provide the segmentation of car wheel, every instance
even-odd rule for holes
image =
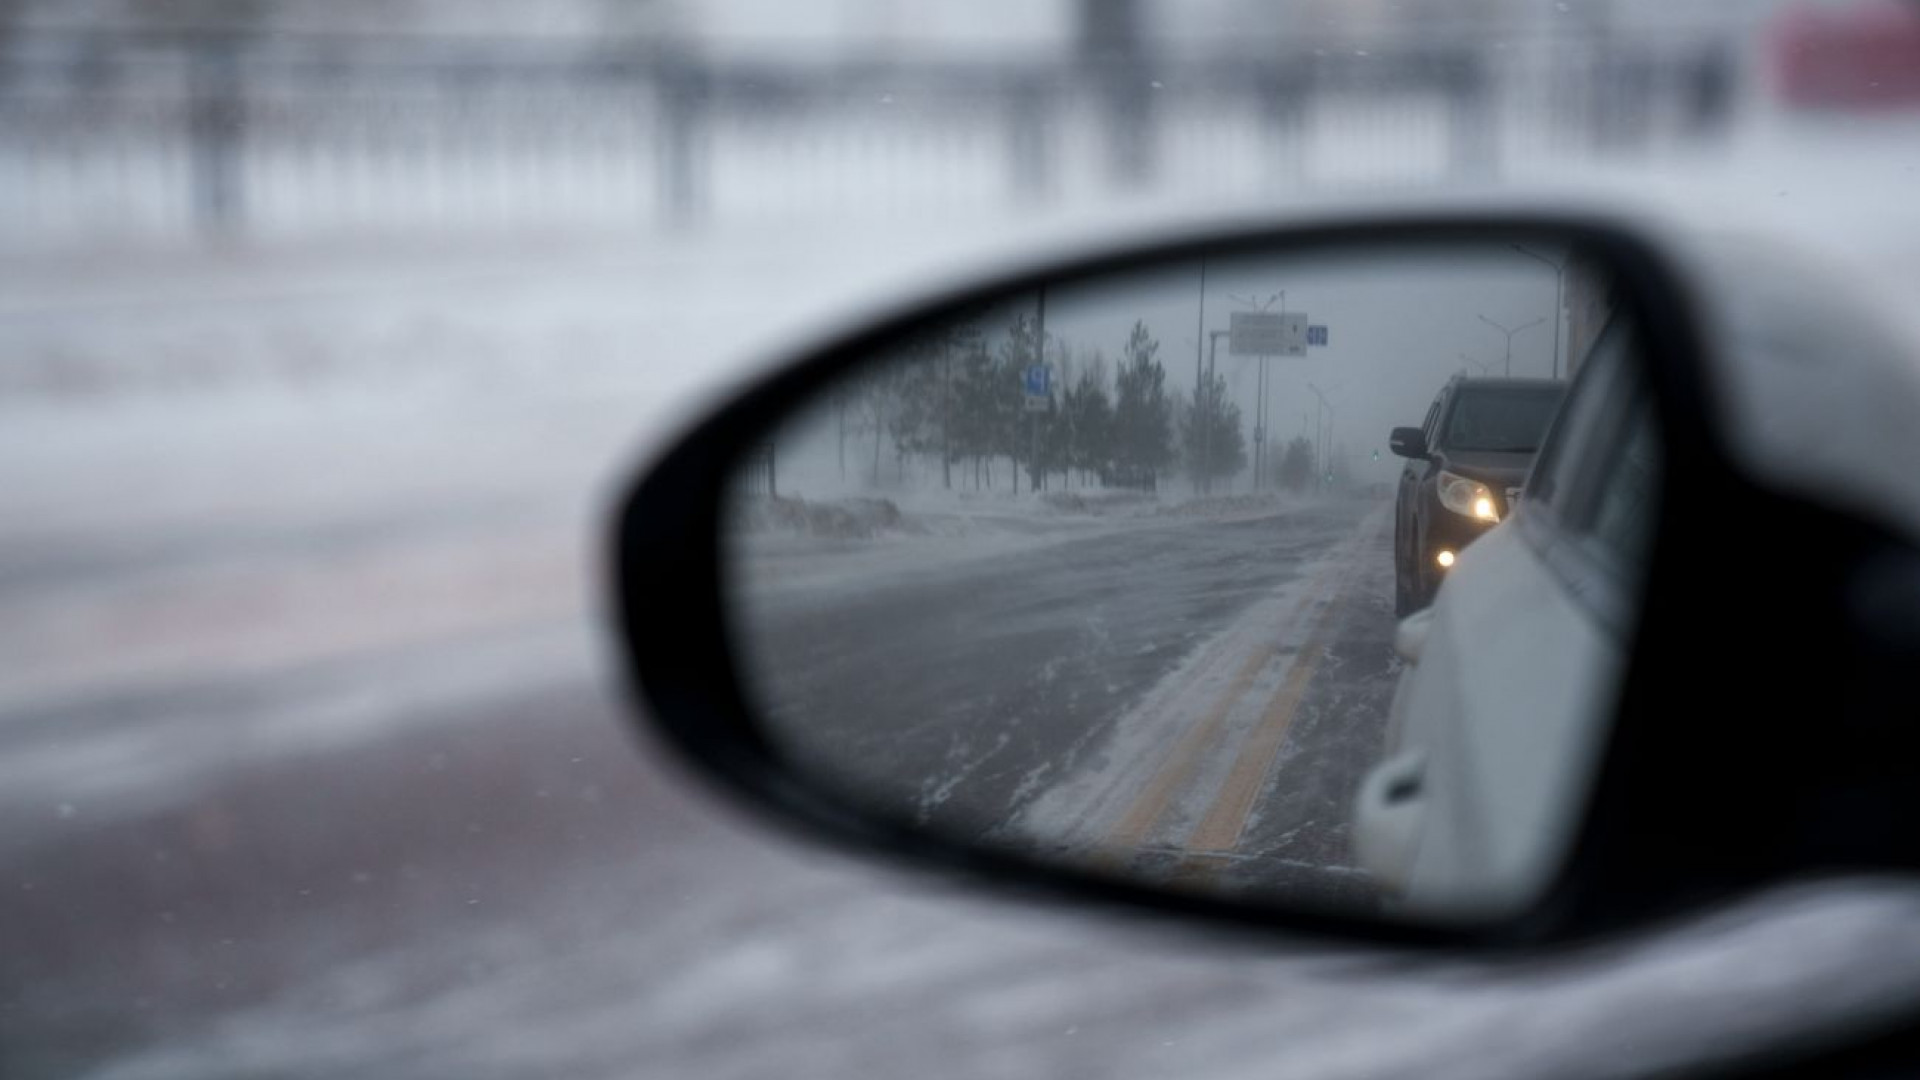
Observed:
[[[1416,540],[1409,555],[1409,577],[1411,581],[1409,591],[1409,614],[1424,609],[1432,604],[1439,584],[1432,571],[1431,553],[1425,545]]]
[[[1409,562],[1403,537],[1401,524],[1396,514],[1394,554],[1394,611],[1397,618],[1412,614],[1417,608],[1414,591],[1409,581]]]
[[[1434,569],[1430,551],[1423,549],[1414,557],[1414,578],[1413,601],[1415,610],[1425,609],[1433,604],[1440,584],[1440,578]]]

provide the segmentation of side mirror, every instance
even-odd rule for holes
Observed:
[[[1920,865],[1920,758],[1905,731],[1848,719],[1863,687],[1904,687],[1920,645],[1868,649],[1842,596],[1851,566],[1920,567],[1910,537],[1773,490],[1739,466],[1713,403],[1738,366],[1718,363],[1689,299],[1702,284],[1633,231],[1569,218],[1383,218],[1215,234],[1086,252],[914,302],[800,353],[700,424],[633,487],[613,535],[617,609],[646,722],[705,777],[780,821],[830,842],[1015,888],[1361,940],[1490,944],[1560,940],[1624,927],[1815,867]],[[1343,432],[1376,430],[1426,403],[1454,372],[1434,359],[1470,348],[1476,310],[1548,315],[1563,293],[1563,325],[1514,357],[1514,383],[1572,373],[1558,417],[1497,386],[1480,406],[1499,446],[1459,465],[1497,501],[1512,498],[1527,470],[1556,469],[1552,511],[1488,529],[1447,505],[1431,517],[1447,578],[1418,647],[1396,651],[1395,582],[1432,571],[1385,500],[1325,499],[1326,484],[1361,491],[1392,478],[1393,465],[1349,451]],[[1861,476],[1903,478],[1884,463],[1920,459],[1911,423],[1863,449]],[[1755,581],[1742,558],[1756,521],[1797,570]],[[1749,642],[1734,670],[1699,645],[1743,624],[1797,627]],[[1236,311],[1229,296],[1274,294],[1286,285],[1285,310]],[[1553,255],[1564,279],[1541,282],[1514,248]],[[1907,744],[1862,756],[1852,744],[1871,730]],[[1424,455],[1418,429],[1397,428],[1394,454]],[[1315,391],[1316,363],[1342,375],[1332,400]],[[1892,600],[1859,608],[1900,621]],[[1792,442],[1782,468],[1808,467]]]
[[[1417,460],[1426,460],[1429,456],[1422,429],[1415,427],[1394,427],[1390,433],[1389,446],[1392,453],[1400,457]]]

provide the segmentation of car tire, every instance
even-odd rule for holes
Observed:
[[[1409,582],[1408,560],[1400,520],[1396,514],[1394,554],[1394,611],[1396,618],[1402,618],[1413,613],[1417,608],[1414,591]]]
[[[1409,591],[1408,615],[1431,606],[1438,588],[1438,582],[1434,579],[1431,568],[1431,553],[1425,544],[1415,540],[1410,558],[1411,565],[1409,573],[1411,580]]]

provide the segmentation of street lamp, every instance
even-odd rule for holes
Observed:
[[[1325,394],[1315,385],[1310,382],[1306,385],[1318,400],[1320,408],[1324,409],[1327,417],[1324,436],[1320,434],[1318,419],[1319,415],[1316,410],[1316,426],[1315,465],[1316,473],[1324,475],[1330,468],[1331,448],[1333,440],[1332,428],[1335,412]]]
[[[1253,484],[1255,492],[1261,489],[1264,474],[1263,463],[1266,451],[1268,382],[1266,361],[1268,357],[1263,355],[1258,358],[1259,363],[1256,393],[1255,426],[1255,459]],[[1256,298],[1229,294],[1229,298],[1239,303],[1256,308],[1260,312],[1267,313],[1277,301],[1284,316],[1286,291],[1282,289],[1272,294],[1264,302]]]
[[[1516,252],[1536,260],[1552,268],[1556,275],[1556,300],[1553,319],[1555,332],[1552,363],[1552,378],[1559,379],[1561,344],[1561,324],[1564,314],[1564,276],[1568,260],[1564,257],[1558,262],[1516,243],[1509,246]]]
[[[1482,321],[1504,334],[1506,338],[1506,347],[1504,367],[1505,376],[1511,378],[1511,342],[1514,335],[1524,330],[1538,325],[1547,320],[1540,318],[1519,326],[1510,328],[1492,320],[1482,314],[1477,316]]]
[[[1214,398],[1215,361],[1219,338],[1231,335],[1228,330],[1213,330],[1208,333],[1207,363],[1204,378],[1204,392],[1196,391],[1194,409],[1196,421],[1200,426],[1201,444],[1200,456],[1201,466],[1199,470],[1203,492],[1211,494],[1211,452],[1212,430],[1218,418],[1214,413],[1221,403]],[[1203,400],[1207,403],[1204,412],[1201,404]]]

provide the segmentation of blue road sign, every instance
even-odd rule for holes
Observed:
[[[1024,390],[1028,397],[1050,397],[1050,367],[1036,364],[1028,367],[1025,371]]]
[[[1308,325],[1307,330],[1307,345],[1312,346],[1328,346],[1329,327],[1325,325]]]

